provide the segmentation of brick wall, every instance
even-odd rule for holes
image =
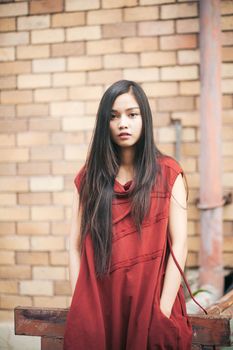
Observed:
[[[154,0],[34,0],[28,1],[0,3],[0,103],[0,201],[2,205],[0,209],[0,292],[0,320],[12,318],[11,309],[17,305],[51,306],[66,307],[70,301],[70,291],[68,279],[67,237],[69,232],[74,176],[84,161],[93,126],[99,99],[107,86],[113,82],[123,78],[135,80],[142,84],[149,97],[154,116],[156,140],[162,150],[174,156],[175,148],[175,129],[173,120],[180,119],[182,124],[181,163],[187,175],[190,189],[189,224],[189,253],[187,267],[198,267],[199,233],[199,212],[195,205],[199,184],[198,160],[199,146],[199,116],[198,112],[199,98],[198,1]],[[223,130],[222,134],[224,171],[223,184],[225,192],[232,191],[233,175],[233,97],[233,1],[221,1],[222,13],[222,50]],[[224,263],[226,268],[233,267],[232,205],[224,208]]]

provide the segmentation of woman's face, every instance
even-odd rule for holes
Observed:
[[[134,146],[140,138],[142,130],[142,118],[140,112],[139,106],[134,96],[130,93],[126,93],[121,95],[116,98],[112,107],[110,123],[110,134],[112,139],[114,143],[123,148],[130,147]]]

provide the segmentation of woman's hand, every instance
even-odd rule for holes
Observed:
[[[171,314],[171,310],[165,308],[165,306],[164,308],[160,302],[160,310],[164,316],[167,316],[165,317],[170,318]]]

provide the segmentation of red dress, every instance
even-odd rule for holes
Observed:
[[[167,253],[169,249],[168,240],[168,227],[169,205],[172,187],[178,174],[182,173],[182,168],[170,157],[161,157],[158,161],[160,165],[160,173],[151,193],[151,202],[149,214],[144,220],[142,226],[142,235],[140,239],[130,215],[130,201],[128,197],[131,181],[124,186],[116,181],[114,187],[115,197],[112,204],[113,222],[112,252],[110,273],[102,279],[96,278],[95,273],[92,242],[90,236],[86,237],[85,244],[81,260],[80,271],[67,320],[64,341],[64,350],[187,350],[191,349],[192,329],[187,316],[183,291],[181,286],[176,297],[170,319],[160,312],[159,304],[167,258]],[[79,191],[81,172],[75,177],[75,183]]]

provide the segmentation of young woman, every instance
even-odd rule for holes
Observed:
[[[178,163],[171,158],[161,154],[154,144],[151,110],[145,93],[139,85],[132,81],[123,80],[115,83],[107,89],[100,102],[92,144],[86,163],[74,180],[75,186],[72,227],[70,237],[70,274],[73,296],[67,320],[64,342],[64,350],[147,350],[151,349],[174,350],[186,350],[191,349],[192,330],[186,312],[185,302],[181,282],[181,276],[187,254],[187,225],[186,192],[183,180],[183,173]]]

